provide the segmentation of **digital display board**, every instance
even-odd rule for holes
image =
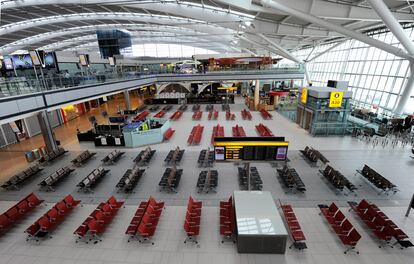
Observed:
[[[32,60],[29,54],[20,54],[18,55],[12,55],[11,58],[16,69],[29,69],[33,68],[33,65]]]
[[[14,69],[12,59],[8,56],[4,56],[4,60],[3,61],[5,70],[12,70]]]
[[[242,137],[244,138],[236,137],[219,137],[214,139],[215,160],[220,161],[254,160],[273,161],[284,161],[287,159],[287,155],[289,142],[285,141],[284,137]]]

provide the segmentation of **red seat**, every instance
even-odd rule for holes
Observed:
[[[119,201],[119,203],[114,196],[111,196],[108,200],[108,204],[112,207],[118,209],[123,206],[124,202],[123,201]]]
[[[226,236],[230,236],[234,233],[233,232],[230,225],[220,225],[220,235]]]
[[[99,222],[93,219],[88,222],[88,231],[89,231],[91,235],[98,235],[102,234],[105,230],[105,225],[103,223],[99,223]]]
[[[17,207],[13,207],[11,208],[7,211],[6,211],[5,215],[8,217],[11,222],[15,222],[22,218],[23,214],[20,214],[19,209],[18,211]]]
[[[0,215],[0,231],[5,230],[10,227],[12,223],[8,217],[4,214]]]
[[[292,231],[292,237],[295,242],[304,241],[306,240],[306,238],[304,234],[301,230],[294,230],[296,231]]]
[[[80,237],[84,237],[88,231],[88,226],[86,222],[85,224],[83,224],[77,228],[74,232],[74,234],[75,234]]]
[[[348,235],[341,235],[339,236],[344,245],[348,245],[354,247],[356,246],[361,237],[361,235],[355,230],[357,229],[353,229]]]
[[[75,200],[72,195],[69,195],[64,198],[64,202],[66,203],[67,207],[75,207],[82,201],[78,200]]]
[[[33,193],[32,193],[28,195],[26,199],[30,207],[35,207],[43,202],[45,200],[41,200]]]
[[[164,133],[163,138],[164,136],[164,140],[169,140],[173,135],[175,131],[176,130],[174,130],[171,128],[170,128]]]
[[[30,236],[35,236],[36,233],[40,230],[40,226],[38,222],[33,223],[30,227],[25,230],[25,234],[26,233]]]

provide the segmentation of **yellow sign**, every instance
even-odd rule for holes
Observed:
[[[232,91],[237,90],[237,87],[218,87],[217,90],[225,90]]]
[[[306,104],[307,100],[308,93],[308,89],[307,88],[303,88],[301,92],[301,103]]]
[[[340,108],[342,106],[343,92],[332,92],[330,93],[329,108]]]

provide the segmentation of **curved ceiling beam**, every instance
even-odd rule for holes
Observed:
[[[201,19],[209,23],[213,23],[229,29],[237,31],[241,30],[240,25],[241,21],[249,21],[255,26],[244,29],[248,33],[258,33],[279,35],[296,36],[323,37],[337,37],[342,35],[322,28],[318,28],[313,26],[305,26],[279,22],[259,20],[254,18],[254,16],[234,11],[231,9],[225,9],[214,6],[202,5],[195,3],[181,1],[177,3],[177,1],[170,1],[146,3],[129,3],[125,4],[125,0],[112,0],[109,5],[113,4],[115,5],[142,9],[170,14],[174,16],[185,17],[198,20]],[[3,3],[3,11],[13,7],[15,8],[36,5],[45,5],[49,4],[60,5],[70,5],[77,4],[81,5],[90,4],[102,4],[102,1],[92,0],[27,0],[23,1],[12,1],[15,3]]]
[[[176,17],[157,15],[136,13],[118,12],[101,12],[97,13],[83,13],[60,15],[38,18],[5,25],[0,27],[0,35],[11,34],[11,33],[35,27],[57,23],[62,23],[74,21],[103,20],[137,21],[146,23],[155,24],[167,25],[184,26],[198,31],[212,34],[220,32],[221,33],[234,34],[234,31],[232,30],[206,23],[200,20],[188,19],[180,17]]]
[[[295,0],[274,0],[274,1],[284,5],[324,19],[341,20],[354,20],[373,21],[382,22],[382,19],[377,15],[375,11],[368,7],[357,6],[356,4],[343,3],[336,1],[312,0],[313,1]],[[392,12],[395,17],[401,22],[414,22],[414,16],[408,12]],[[256,10],[264,13],[274,13],[280,15],[287,15],[289,14],[279,9],[276,13],[272,10],[271,12],[264,6],[260,6],[253,4],[249,6],[249,10]],[[246,6],[242,5],[242,1],[226,0],[217,0],[220,2],[234,6],[238,6],[239,8],[246,9]]]
[[[144,25],[122,24],[107,24],[101,25],[93,25],[80,27],[76,27],[44,33],[16,41],[0,47],[0,54],[7,54],[23,48],[30,45],[65,35],[94,31],[98,29],[105,29],[112,28],[117,29],[121,28],[133,30],[133,29],[152,30],[160,32],[164,32],[163,34],[169,33],[173,33],[173,35],[170,34],[169,36],[188,34],[191,34],[197,36],[204,36],[204,39],[208,39],[211,41],[222,41],[226,39],[226,38],[226,34],[220,35],[215,34],[211,35],[197,30],[184,27],[161,26],[155,25]],[[231,39],[233,35],[227,36],[227,37],[227,38]]]

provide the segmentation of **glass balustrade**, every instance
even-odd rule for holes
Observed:
[[[152,72],[129,72],[91,75],[77,76],[59,76],[40,78],[17,77],[7,78],[0,78],[0,97],[5,97],[46,91],[81,86],[83,86],[127,80],[136,80],[151,77],[159,77],[192,76],[202,76],[226,74],[241,74],[258,75],[254,78],[260,79],[260,75],[283,73],[304,73],[302,65],[279,65],[275,67],[264,69],[223,69],[201,73],[186,74],[178,73]]]

